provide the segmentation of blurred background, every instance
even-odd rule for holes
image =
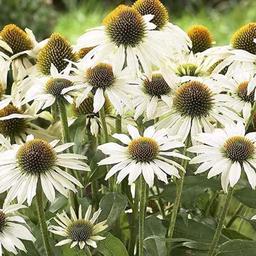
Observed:
[[[40,40],[46,38],[54,31],[61,33],[73,43],[75,42],[77,37],[83,33],[86,29],[100,25],[103,18],[112,8],[121,3],[130,4],[135,1],[129,0],[124,1],[116,0],[7,0],[0,0],[0,27],[2,28],[5,24],[14,23],[23,28],[27,27],[33,30],[36,36]],[[169,8],[170,21],[178,25],[186,31],[190,25],[197,24],[206,25],[213,35],[217,45],[229,44],[230,35],[238,28],[242,25],[249,22],[256,21],[256,0],[161,0]]]

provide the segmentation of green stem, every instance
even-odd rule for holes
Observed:
[[[68,123],[67,114],[65,105],[64,101],[60,100],[58,101],[57,101],[60,117],[62,125],[62,132],[63,142],[68,143],[66,142],[70,142],[70,137]]]
[[[38,184],[36,196],[36,205],[38,217],[38,219],[41,231],[43,242],[45,250],[47,256],[52,256],[51,249],[48,238],[48,231],[45,216],[43,204],[43,196],[42,189],[40,181]]]
[[[231,218],[227,224],[226,227],[227,228],[231,227],[234,222],[239,216],[238,216],[243,209],[244,205],[243,207],[243,204],[239,203],[239,206],[236,211]]]
[[[214,256],[216,253],[216,248],[218,244],[222,230],[225,219],[226,216],[232,199],[232,196],[234,189],[229,189],[228,193],[225,197],[224,206],[221,212],[220,219],[211,244],[209,249],[208,256]]]
[[[135,183],[136,188],[135,191],[135,197],[132,203],[132,198],[130,201],[129,198],[133,197],[131,195],[130,188],[127,181],[121,183],[126,186],[124,191],[123,193],[128,195],[128,199],[132,208],[132,212],[131,225],[130,232],[129,251],[129,255],[134,255],[134,251],[136,244],[137,239],[137,235],[133,235],[138,233],[138,225],[137,227],[138,219],[138,207],[139,203],[140,187],[140,180],[137,180]]]
[[[116,120],[116,131],[117,133],[121,133],[122,131],[122,119],[120,115],[117,115]]]
[[[140,201],[139,220],[139,256],[144,256],[143,242],[144,240],[144,233],[145,215],[146,206],[147,196],[147,185],[143,177],[143,175],[141,175],[140,178]]]
[[[64,101],[60,100],[58,100],[57,103],[60,117],[62,126],[62,138],[64,143],[70,142],[70,137],[68,123],[66,108]],[[73,191],[69,191],[69,202],[71,206],[75,209],[76,209],[76,199],[75,195]],[[79,179],[78,174],[74,172],[70,171],[67,169],[67,171],[73,175],[78,179]]]
[[[251,111],[251,112],[248,122],[247,122],[245,127],[246,131],[247,131],[253,119],[254,115],[254,114],[256,111],[256,102],[254,102],[253,107]]]
[[[104,107],[103,106],[99,112],[101,122],[102,126],[102,129],[104,137],[104,142],[107,143],[109,142],[108,131],[107,127],[105,111]],[[109,190],[111,191],[115,191],[116,184],[115,179],[115,177],[110,177],[108,181]],[[109,167],[110,166],[106,166],[106,169],[108,173]]]
[[[103,142],[107,143],[109,140],[108,136],[108,132],[106,120],[105,110],[103,106],[99,112],[100,117],[101,121],[102,127],[104,138],[105,141]]]
[[[161,213],[163,218],[165,218],[165,213],[164,204],[161,197],[160,196],[161,192],[160,194],[159,183],[157,180],[156,184],[157,194],[158,198],[157,203],[159,207],[159,209]]]
[[[172,238],[174,231],[176,221],[180,205],[181,200],[181,196],[184,182],[185,174],[185,172],[183,172],[182,171],[181,176],[179,180],[177,180],[176,195],[176,197],[174,203],[172,211],[171,219],[169,227],[167,234],[168,239],[169,238]]]
[[[182,164],[181,164],[183,167],[185,171],[181,171],[180,174],[181,178],[177,180],[176,191],[176,196],[173,207],[171,218],[169,226],[167,233],[167,238],[171,238],[168,240],[172,239],[175,227],[176,221],[180,206],[181,201],[181,197],[183,188],[186,170],[188,162],[188,160],[183,159]],[[167,246],[169,254],[167,255],[170,255],[171,251],[171,243],[168,243]],[[186,151],[186,147],[184,150],[184,155]],[[188,142],[188,140],[185,144],[186,144],[187,147]]]
[[[91,256],[92,256],[92,254],[88,246],[85,247],[85,252],[86,254],[84,255]]]

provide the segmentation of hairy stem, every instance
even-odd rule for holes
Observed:
[[[38,217],[38,221],[40,226],[43,242],[45,251],[47,256],[51,256],[52,254],[51,249],[48,238],[48,231],[45,216],[43,204],[43,196],[42,189],[40,181],[38,184],[36,196],[36,206]]]
[[[229,189],[228,193],[225,197],[224,206],[221,212],[219,222],[216,229],[212,242],[209,249],[208,256],[213,256],[216,254],[216,250],[220,237],[225,219],[226,216],[232,199],[232,196],[234,189]]]
[[[146,206],[147,196],[147,185],[143,177],[143,175],[141,175],[140,178],[140,201],[139,220],[139,256],[144,256],[144,251],[143,247],[144,235],[145,215]]]

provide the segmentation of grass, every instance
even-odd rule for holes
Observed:
[[[255,16],[256,2],[253,0],[247,0],[235,5],[230,6],[223,11],[220,11],[216,9],[202,9],[196,13],[190,13],[186,10],[181,17],[176,17],[170,12],[171,22],[179,25],[182,29],[187,30],[189,26],[196,24],[202,24],[209,28],[215,40],[217,45],[223,45],[229,43],[232,33],[237,30],[240,26],[249,22],[255,22]],[[112,7],[110,6],[100,4],[94,0],[88,0],[86,3],[71,11],[66,14],[61,15],[54,30],[64,35],[74,44],[78,36],[84,33],[86,29],[101,25],[102,20]]]

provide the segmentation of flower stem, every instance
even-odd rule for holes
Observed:
[[[224,202],[224,206],[221,212],[220,219],[211,244],[209,249],[208,256],[214,256],[216,253],[216,248],[218,244],[220,237],[223,226],[225,219],[227,213],[232,199],[232,196],[234,189],[229,189],[228,194],[227,194]]]
[[[67,114],[65,104],[63,101],[59,100],[57,102],[60,115],[60,117],[62,125],[62,132],[63,142],[68,143],[66,142],[70,142],[70,136],[69,132],[68,123]]]
[[[42,189],[40,181],[38,184],[36,196],[36,205],[38,217],[38,219],[42,235],[43,242],[45,250],[47,256],[52,256],[51,249],[48,238],[48,231],[45,216],[43,204],[43,196]]]
[[[256,102],[254,102],[251,112],[250,116],[247,123],[246,124],[245,128],[246,130],[247,131],[250,125],[253,120],[254,114],[256,111]]]
[[[85,252],[86,254],[84,255],[88,256],[92,256],[92,254],[88,246],[85,247]]]
[[[99,112],[100,117],[102,126],[103,133],[105,142],[106,144],[109,140],[108,135],[108,132],[106,120],[105,110],[103,106]]]
[[[122,120],[121,115],[117,115],[116,120],[116,131],[117,133],[121,133],[122,131]]]
[[[63,142],[65,143],[70,142],[70,137],[68,123],[66,108],[64,101],[60,100],[57,101],[57,102],[62,126],[62,134]],[[69,200],[70,206],[72,206],[75,210],[76,208],[76,200],[75,195],[73,191],[69,191]],[[72,172],[67,169],[67,171],[74,175],[78,180],[79,178],[77,174]]]
[[[143,177],[143,175],[141,175],[140,178],[140,202],[139,219],[139,256],[144,256],[143,242],[144,240],[144,232],[145,216],[145,212],[147,197],[147,186],[145,181]]]
[[[176,196],[173,207],[171,218],[169,226],[167,233],[167,238],[168,238],[172,239],[175,227],[177,216],[178,214],[181,201],[181,197],[184,183],[185,175],[188,162],[188,160],[183,159],[182,164],[181,164],[185,170],[185,171],[181,171],[180,178],[181,179],[177,180],[176,191]],[[168,243],[167,246],[169,254],[167,255],[170,255],[171,247],[171,243]],[[186,147],[184,150],[184,154],[186,151]],[[186,144],[187,146],[187,143]]]
[[[99,114],[102,126],[102,129],[104,137],[104,142],[107,143],[109,142],[108,132],[106,120],[106,116],[104,107],[103,106],[99,112]],[[115,177],[110,177],[108,181],[109,190],[111,191],[115,191]],[[108,173],[109,168],[110,167],[106,165],[106,169]]]

